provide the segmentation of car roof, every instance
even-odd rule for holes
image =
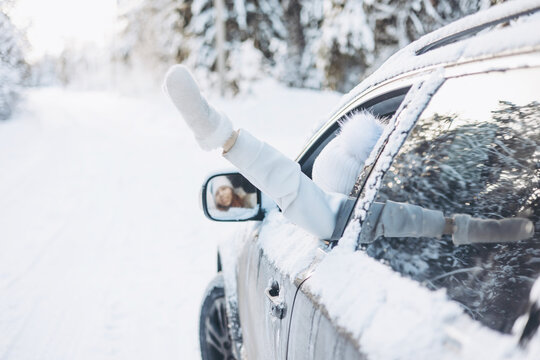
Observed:
[[[325,120],[314,128],[313,134],[317,133],[329,123],[335,120],[335,115],[345,107],[366,92],[384,84],[396,78],[418,73],[427,72],[435,67],[453,65],[464,62],[524,51],[540,51],[540,34],[538,30],[540,22],[540,0],[529,0],[517,1],[501,4],[460,19],[422,37],[397,52],[371,75],[342,97],[339,103]],[[515,23],[510,26],[497,28],[493,26],[517,19],[533,13],[529,21]]]

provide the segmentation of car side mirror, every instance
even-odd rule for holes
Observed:
[[[254,220],[262,220],[264,216],[262,209],[261,192],[243,176],[236,172],[231,173],[223,173],[210,176],[203,185],[201,192],[202,207],[206,217],[215,221],[226,221],[230,222]]]

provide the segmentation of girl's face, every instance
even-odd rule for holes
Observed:
[[[224,207],[228,207],[231,205],[233,198],[233,189],[230,187],[224,185],[224,186],[219,187],[215,194],[215,198],[216,204]]]

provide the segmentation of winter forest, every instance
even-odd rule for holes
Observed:
[[[264,76],[274,77],[287,86],[314,89],[329,89],[346,92],[375,69],[394,52],[422,35],[461,17],[500,2],[495,0],[362,0],[355,1],[336,0],[225,0],[225,76],[228,92],[233,95],[241,91],[243,85]],[[26,41],[24,29],[16,28],[10,18],[10,12],[17,4],[17,0],[2,0],[0,16],[0,76],[1,80],[0,117],[7,118],[17,98],[17,93],[21,86],[45,85],[49,83],[74,84],[96,87],[118,85],[118,77],[136,73],[147,75],[149,80],[158,81],[167,67],[175,63],[184,63],[197,72],[205,72],[206,87],[217,81],[216,21],[213,0],[117,0],[114,29],[109,38],[99,49],[93,44],[66,43],[61,52],[30,61],[25,59],[25,53],[31,45]]]

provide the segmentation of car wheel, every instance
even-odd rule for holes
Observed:
[[[199,327],[199,335],[201,355],[203,360],[234,360],[233,346],[229,331],[226,310],[226,301],[225,297],[223,276],[220,272],[212,281],[207,288],[201,308]]]

